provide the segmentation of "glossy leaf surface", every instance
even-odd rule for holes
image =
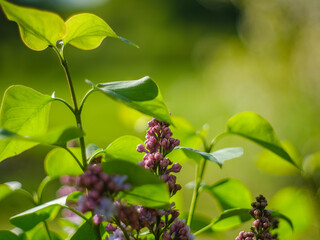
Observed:
[[[137,204],[148,207],[154,208],[158,208],[167,207],[169,204],[169,194],[167,185],[161,180],[150,172],[144,169],[136,164],[126,161],[118,160],[113,160],[102,163],[105,173],[112,174],[127,175],[127,182],[133,187],[128,191],[124,198],[127,202],[133,204]]]
[[[143,78],[138,80],[124,81],[105,83],[98,84],[95,88],[108,96],[121,101],[128,106],[143,113],[151,116],[163,121],[167,122],[171,124],[171,120],[169,112],[163,100],[159,90],[155,82],[148,77]]]
[[[45,166],[45,170],[48,176],[52,179],[58,178],[64,175],[70,175],[72,176],[82,174],[83,172],[82,170],[75,160],[65,149],[58,148],[51,150],[47,155],[44,164]],[[79,148],[69,148],[78,159],[81,159],[81,149]]]
[[[49,103],[53,100],[50,96],[42,94],[30,88],[23,86],[12,86],[7,89],[4,95],[1,108],[0,117],[0,128],[4,128],[16,134],[24,136],[35,135],[41,135],[45,134],[47,130],[49,109]],[[24,142],[13,139],[9,139],[0,141],[0,161],[7,158],[18,154],[38,144],[37,143],[29,142]]]
[[[259,115],[255,113],[251,112],[244,112],[236,115],[229,119],[227,123],[227,132],[229,133],[238,135],[248,139],[254,142],[271,151],[292,164],[296,165],[295,163],[288,154],[282,147],[272,127],[268,121]]]
[[[21,37],[24,43],[31,49],[36,51],[40,51],[46,49],[49,45],[54,46],[58,40],[62,39],[65,33],[66,29],[65,24],[62,18],[56,14],[51,12],[24,7],[18,6],[5,1],[0,1],[0,3],[8,19],[17,23],[19,27]]]
[[[104,151],[106,155],[105,158],[106,160],[115,159],[120,159],[131,162],[136,164],[140,161],[142,161],[144,155],[143,153],[139,153],[136,149],[139,144],[143,144],[143,142],[140,138],[133,136],[122,136],[111,143]]]
[[[208,191],[217,201],[222,210],[225,210],[233,208],[250,208],[252,200],[252,196],[250,191],[249,190],[243,183],[236,179],[231,178],[227,178],[220,181],[210,186],[205,186],[204,189]]]

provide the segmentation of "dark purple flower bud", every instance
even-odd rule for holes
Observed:
[[[105,228],[107,230],[105,231],[111,232],[109,231],[114,231],[118,228],[117,227],[110,223],[108,223]]]
[[[144,145],[143,144],[139,144],[137,147],[137,151],[141,153],[144,152],[148,153],[148,151],[146,150]]]

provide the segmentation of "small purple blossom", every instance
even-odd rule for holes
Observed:
[[[190,232],[190,228],[187,224],[186,226],[184,220],[180,220],[178,217],[176,220],[175,218],[174,224],[173,224],[169,227],[169,231],[164,233],[163,234],[162,238],[165,240],[173,240],[177,239],[186,240],[191,240],[195,239],[195,236]]]

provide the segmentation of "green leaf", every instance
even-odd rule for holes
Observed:
[[[232,228],[252,219],[253,219],[249,213],[250,209],[236,208],[234,209],[225,210],[220,216],[213,220],[212,225],[212,229],[216,231],[223,231]]]
[[[265,151],[260,154],[260,155],[257,162],[257,166],[263,171],[271,174],[278,175],[299,175],[301,172],[297,168],[287,161],[283,161],[279,156],[269,151]],[[283,148],[290,156],[297,166],[301,166],[302,164],[302,158],[301,154],[297,148],[293,143],[285,141],[280,143]]]
[[[252,200],[252,196],[250,191],[243,183],[236,179],[231,178],[227,178],[220,181],[219,181],[211,186],[205,186],[204,189],[208,191],[217,201],[222,210],[225,210],[233,208],[250,208]]]
[[[234,147],[232,148],[224,148],[211,153],[210,154],[216,159],[217,159],[221,166],[225,161],[240,157],[243,155],[243,148],[239,147]]]
[[[70,239],[71,240],[98,240],[98,239],[100,240],[98,236],[96,236],[95,229],[94,230],[92,219],[88,219],[90,220],[84,222],[79,228],[72,236]]]
[[[227,128],[226,132],[229,133],[238,135],[248,139],[254,142],[271,151],[290,163],[299,168],[284,149],[282,147],[272,127],[268,121],[259,115],[255,113],[251,112],[244,112],[236,115],[229,119],[227,123]]]
[[[286,224],[283,224],[280,222],[278,231],[279,239],[289,240],[299,239],[310,226],[312,223],[315,216],[315,210],[313,207],[311,197],[306,190],[300,189],[293,187],[286,187],[277,192],[270,201],[269,205],[271,209],[279,210],[283,214],[289,219],[291,219],[294,228],[294,232],[291,230],[290,223]]]
[[[44,162],[45,170],[48,176],[52,179],[58,178],[64,175],[70,175],[72,176],[82,174],[83,172],[82,170],[73,157],[64,149],[60,148],[56,148],[56,149],[51,150],[47,155]],[[79,148],[69,148],[74,155],[79,159],[81,159],[81,149]]]
[[[96,48],[100,45],[104,38],[108,37],[119,38],[116,34],[111,28],[104,20],[93,14],[86,13],[83,13],[72,16],[66,22],[67,32],[63,40],[64,44],[66,45],[69,43],[74,46],[78,48],[86,50],[90,50]]]
[[[124,175],[128,176],[127,181],[132,187],[127,193],[124,198],[128,203],[141,205],[146,207],[155,208],[161,208],[169,206],[169,194],[167,185],[158,177],[154,175],[150,172],[135,164],[131,162],[120,160],[113,160],[102,163],[105,172],[109,174],[115,174]]]
[[[114,141],[106,148],[104,152],[106,153],[105,159],[107,160],[114,159],[120,159],[128,161],[136,164],[140,161],[142,161],[144,155],[143,153],[139,153],[136,149],[139,144],[143,144],[143,142],[140,138],[133,136],[122,136]]]
[[[316,152],[316,153],[310,155],[304,160],[303,164],[303,168],[306,174],[312,175],[313,174],[316,172],[318,172],[320,175],[320,152]]]
[[[69,196],[65,196],[43,204],[39,206],[33,208],[14,216],[10,218],[10,222],[17,227],[21,228],[22,230],[27,231],[33,228],[41,222],[46,221],[44,220],[50,219],[50,220],[54,219],[58,212],[61,207],[66,207],[67,197]]]
[[[0,184],[0,201],[15,191],[21,189],[21,183],[16,181],[11,181],[13,182],[7,182],[3,184]]]
[[[65,34],[66,29],[65,24],[62,18],[56,14],[51,12],[24,7],[18,6],[5,1],[0,1],[2,7],[8,19],[17,23],[19,27],[21,37],[26,46],[33,50],[38,51],[44,50],[49,46],[55,46],[56,42],[61,39]]]
[[[0,239],[3,240],[19,240],[19,237],[13,233],[9,231],[1,230],[0,233]]]
[[[143,113],[154,117],[162,121],[172,124],[169,112],[166,105],[163,101],[161,94],[155,82],[148,77],[143,78],[138,80],[103,83],[98,84],[95,89],[100,91],[110,97],[114,99],[120,100],[125,104],[130,107]]]
[[[30,88],[23,86],[11,86],[6,91],[3,98],[0,114],[0,128],[4,128],[12,132],[22,136],[35,135],[40,135],[45,134],[47,130],[49,109],[49,103],[53,100],[50,96],[42,94]],[[14,139],[7,139],[9,140],[0,141],[0,161],[2,160],[18,154],[38,144],[36,143],[18,141]]]
[[[174,148],[176,149],[180,149],[190,158],[196,161],[197,163],[203,156],[203,158],[216,163],[220,166],[220,164],[218,160],[212,155],[209,153],[203,152],[199,150],[187,147],[179,146],[178,146]]]
[[[62,147],[66,147],[67,142],[73,139],[75,139],[84,136],[84,133],[79,128],[75,127],[64,127],[58,129],[52,130],[40,136],[22,136],[14,133],[4,128],[0,129],[0,140],[7,140],[12,139],[26,141],[39,143],[44,144],[57,146]]]
[[[203,152],[199,150],[187,147],[179,146],[178,146],[174,148],[176,149],[180,149],[190,158],[196,161],[197,162],[199,162],[202,156],[205,159],[216,163],[221,167],[225,161],[242,156],[243,152],[243,149],[239,147],[233,148],[226,148],[210,153]]]
[[[27,232],[26,233],[27,239],[32,240],[41,240],[48,239],[48,235],[46,230],[43,224],[39,224],[38,226]],[[50,229],[50,234],[51,240],[62,240],[62,238],[60,238],[58,234],[57,234],[51,230]]]

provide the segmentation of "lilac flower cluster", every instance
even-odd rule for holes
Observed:
[[[144,168],[153,172],[164,180],[168,185],[171,196],[173,196],[177,191],[181,189],[181,185],[176,184],[176,177],[169,173],[178,173],[181,169],[181,165],[178,163],[173,163],[169,158],[165,158],[166,155],[171,152],[174,148],[180,144],[180,141],[171,137],[172,133],[167,123],[152,119],[148,124],[149,128],[147,131],[145,145],[141,144],[137,146],[137,151],[146,153],[139,165],[143,166]]]
[[[88,170],[77,178],[77,187],[85,191],[83,196],[79,198],[78,203],[78,209],[84,213],[90,211],[96,215],[92,218],[95,224],[100,224],[104,220],[106,221],[112,218],[116,210],[114,203],[114,198],[120,191],[124,191],[130,188],[130,185],[124,182],[128,178],[125,176],[120,176],[116,174],[112,175],[109,175],[103,171],[102,167],[98,164],[89,165]]]
[[[249,212],[251,216],[255,219],[253,223],[253,227],[251,227],[251,232],[246,232],[242,231],[236,238],[236,240],[277,240],[277,234],[272,235],[269,231],[278,228],[278,222],[277,218],[273,218],[271,212],[265,209],[268,204],[266,199],[264,196],[260,195],[256,197],[256,201],[251,204],[253,208]]]
[[[195,237],[194,235],[190,233],[190,228],[187,224],[186,226],[184,220],[181,220],[177,218],[176,220],[175,218],[174,224],[173,224],[169,227],[169,231],[163,233],[162,238],[165,240],[173,240],[177,239],[182,240],[191,240],[195,239]]]

